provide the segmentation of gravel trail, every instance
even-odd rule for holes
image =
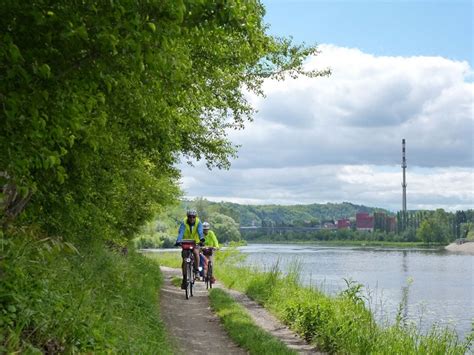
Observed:
[[[161,312],[161,316],[165,324],[171,339],[174,341],[181,354],[224,354],[228,355],[239,354],[247,354],[247,352],[235,344],[228,336],[220,323],[219,319],[211,310],[209,304],[208,293],[203,282],[195,282],[194,296],[186,300],[184,291],[172,284],[171,279],[176,276],[181,277],[181,271],[176,269],[161,267],[164,278],[160,300]]]
[[[161,308],[161,315],[170,335],[182,353],[193,354],[246,354],[247,352],[232,342],[221,325],[219,319],[211,310],[209,304],[208,293],[203,282],[196,282],[194,296],[188,300],[185,299],[184,291],[171,284],[171,279],[176,276],[181,277],[181,270],[161,266],[164,279],[160,300]],[[245,307],[256,324],[282,341],[290,348],[301,354],[321,354],[314,346],[310,345],[278,320],[266,310],[243,294],[237,291],[228,289],[218,282],[214,286],[222,288],[227,292],[238,302]]]

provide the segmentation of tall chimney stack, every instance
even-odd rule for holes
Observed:
[[[402,165],[401,165],[403,173],[402,190],[402,202],[403,222],[403,227],[405,230],[406,226],[407,210],[406,189],[407,184],[406,183],[406,167],[407,169],[406,158],[405,139],[402,139]]]

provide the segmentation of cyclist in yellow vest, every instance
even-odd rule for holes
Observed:
[[[205,238],[204,245],[204,247],[213,248],[218,250],[219,246],[217,238],[215,234],[211,229],[210,231],[210,225],[208,222],[204,222],[203,225],[203,230]],[[213,254],[211,255],[204,255],[205,260],[204,261],[204,276],[208,275],[207,274],[207,270],[208,262],[210,259],[213,263],[214,261],[214,256]],[[213,282],[216,280],[210,280]]]
[[[199,246],[204,244],[205,239],[204,238],[203,228],[202,224],[197,216],[197,212],[194,210],[187,210],[187,216],[180,225],[176,242],[176,245],[179,245],[182,240],[193,240],[196,242],[196,246],[193,250],[195,263],[194,264],[194,271],[197,272],[199,264],[200,257],[199,256]],[[183,278],[181,287],[184,289],[186,287],[185,280],[185,265],[183,260],[182,267]]]

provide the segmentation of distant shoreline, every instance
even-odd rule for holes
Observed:
[[[304,245],[321,245],[337,247],[368,247],[366,248],[376,247],[400,249],[414,249],[437,250],[463,254],[474,255],[474,242],[467,242],[462,244],[452,243],[446,246],[440,245],[430,245],[419,242],[391,242],[369,241],[274,241],[264,240],[260,241],[246,241],[247,245],[258,244],[266,244],[281,245],[285,244]],[[180,251],[176,248],[148,248],[144,249],[140,249],[140,252],[167,252]]]
[[[443,250],[443,245],[431,245],[420,242],[401,242],[367,241],[342,241],[338,240],[330,241],[282,241],[260,240],[254,240],[250,241],[246,241],[248,245],[255,244],[285,244],[308,245],[322,245],[333,246],[356,247],[377,247],[398,248],[402,248],[411,249],[409,248],[436,249]]]

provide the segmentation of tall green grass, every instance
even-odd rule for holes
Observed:
[[[10,237],[0,236],[0,269],[2,279],[0,285],[0,352],[41,353],[168,353],[173,351],[165,336],[163,326],[159,317],[158,292],[162,279],[157,263],[133,252],[126,257],[99,246],[75,249],[72,245],[48,238],[40,239],[25,229]]]
[[[349,282],[347,288],[336,297],[329,297],[315,288],[301,286],[297,267],[283,276],[277,264],[269,272],[260,272],[251,268],[238,267],[230,263],[222,263],[215,269],[218,277],[224,284],[242,291],[267,308],[286,324],[320,349],[329,353],[362,354],[465,354],[472,343],[472,338],[461,342],[453,330],[434,327],[425,335],[414,326],[400,321],[388,326],[381,326],[376,323],[372,314],[366,307],[360,293],[360,285]]]
[[[390,325],[381,326],[375,322],[373,315],[366,307],[361,294],[361,285],[348,281],[347,288],[336,297],[330,297],[314,287],[305,287],[300,284],[300,266],[296,262],[285,275],[281,272],[277,262],[267,273],[252,268],[239,266],[244,256],[233,248],[219,251],[216,255],[215,270],[216,277],[228,287],[242,291],[268,309],[287,325],[321,350],[331,353],[355,354],[465,354],[472,347],[473,335],[461,342],[453,330],[434,326],[428,333],[423,333],[413,325],[404,321],[402,316],[398,317],[397,321]],[[170,266],[180,260],[180,254],[157,253],[154,257],[164,264]],[[402,304],[398,313],[402,314],[404,305]]]
[[[144,252],[143,254],[148,258],[153,260],[157,262],[161,265],[174,268],[180,268],[181,266],[182,261],[181,256],[181,251],[177,249],[175,249],[175,250],[163,252]]]
[[[220,289],[212,289],[210,293],[210,301],[211,307],[217,314],[220,318],[225,329],[231,338],[239,345],[251,354],[296,354],[296,352],[287,348],[287,346],[279,340],[260,328],[256,325],[243,307],[239,305],[224,291]]]

